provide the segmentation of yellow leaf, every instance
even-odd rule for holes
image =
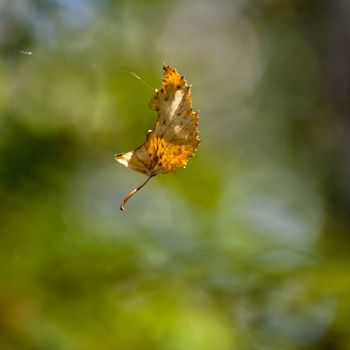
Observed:
[[[175,172],[177,169],[185,167],[190,157],[192,157],[200,141],[198,129],[198,112],[193,112],[192,107],[192,103],[191,86],[187,84],[183,76],[178,73],[175,68],[168,65],[163,65],[164,75],[162,82],[162,89],[156,91],[149,104],[150,108],[156,111],[158,116],[155,128],[147,133],[146,142],[134,150],[126,153],[116,154],[115,159],[120,163],[134,170],[142,173],[148,176],[147,180],[141,185],[129,193],[120,204],[120,209],[124,211],[124,206],[128,199],[144,186],[150,179],[158,174],[163,173]]]

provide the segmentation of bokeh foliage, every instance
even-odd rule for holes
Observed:
[[[284,1],[158,1],[4,0],[0,4],[0,349],[184,349],[199,350],[350,349],[350,281],[349,277],[350,192],[349,55],[349,5],[341,1],[288,0]],[[146,131],[154,125],[155,115],[147,106],[155,88],[160,86],[163,62],[176,66],[192,85],[194,108],[200,110],[201,145],[187,169],[171,175],[156,177],[128,203],[127,213],[118,213],[118,202],[125,194],[143,180],[142,176],[120,166],[114,160],[114,153],[130,150],[143,142]]]

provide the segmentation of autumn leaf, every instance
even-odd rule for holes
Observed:
[[[123,165],[146,175],[147,177],[146,181],[129,193],[122,201],[120,205],[120,210],[125,210],[124,206],[128,199],[141,189],[150,179],[158,174],[165,173],[174,172],[180,168],[184,168],[189,160],[193,155],[200,141],[198,129],[198,112],[193,112],[192,107],[192,103],[191,86],[187,84],[183,76],[178,73],[175,68],[168,65],[163,66],[164,73],[161,89],[156,91],[149,104],[150,108],[156,111],[158,116],[155,128],[147,133],[146,142],[134,150],[126,153],[116,154],[115,159]]]

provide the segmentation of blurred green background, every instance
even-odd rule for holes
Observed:
[[[329,350],[350,349],[350,118],[350,5],[347,1],[287,0],[186,1],[0,0],[0,349],[20,349],[279,350],[310,349]],[[192,86],[194,110],[200,110],[201,145],[186,169],[174,174],[157,176],[129,202],[125,213],[118,212],[119,203],[126,193],[144,180],[142,175],[127,169],[115,162],[113,154],[130,150],[144,142],[146,131],[155,125],[156,115],[147,106],[155,88],[160,88],[163,62],[175,66]]]

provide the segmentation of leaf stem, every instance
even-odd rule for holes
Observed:
[[[143,187],[148,183],[148,181],[155,175],[152,175],[148,177],[145,182],[144,182],[136,188],[134,189],[126,195],[126,197],[121,201],[120,205],[120,209],[121,211],[125,211],[125,207],[124,207],[127,201],[136,193]]]

